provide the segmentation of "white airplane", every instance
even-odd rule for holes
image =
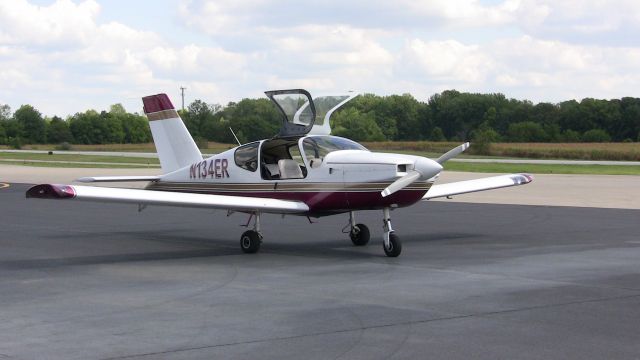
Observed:
[[[65,199],[138,204],[140,210],[149,205],[159,205],[218,209],[249,214],[248,228],[253,219],[252,229],[243,233],[239,245],[245,254],[259,251],[263,237],[260,227],[261,214],[269,213],[317,217],[348,213],[350,238],[355,246],[365,246],[370,240],[370,231],[366,225],[356,223],[354,212],[364,210],[383,210],[383,250],[388,257],[397,257],[401,253],[402,245],[391,224],[390,210],[415,204],[420,201],[479,191],[526,184],[533,180],[529,174],[511,174],[466,181],[433,185],[442,170],[443,163],[466,150],[470,143],[458,146],[435,160],[419,156],[371,152],[361,145],[348,139],[330,135],[330,118],[333,112],[357,95],[319,97],[314,99],[306,90],[297,89],[265,92],[282,114],[282,126],[278,135],[272,138],[244,144],[206,159],[202,155],[166,94],[143,97],[144,111],[148,118],[163,174],[158,176],[120,176],[79,178],[79,182],[117,182],[142,181],[149,182],[145,189],[136,189],[50,184],[35,185],[26,192],[26,198]]]

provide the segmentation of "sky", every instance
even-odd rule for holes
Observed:
[[[173,0],[136,1],[128,0],[0,0],[0,102],[16,110],[21,104],[31,104],[47,116],[65,116],[90,109],[103,110],[118,102],[131,112],[141,111],[141,96],[165,92],[180,107],[180,86],[185,87],[185,103],[198,99],[224,105],[230,101],[262,97],[266,89],[306,88],[313,94],[332,94],[350,90],[381,95],[410,93],[421,102],[446,89],[485,93],[502,93],[512,98],[551,103],[588,97],[608,99],[640,95],[640,1],[634,0],[365,0],[231,0],[227,1]]]

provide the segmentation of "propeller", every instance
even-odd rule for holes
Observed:
[[[407,172],[407,174],[393,182],[381,192],[382,197],[386,197],[406,187],[419,179],[427,180],[435,176],[441,172],[443,163],[465,151],[469,147],[469,143],[467,142],[449,151],[441,156],[436,161],[426,158],[419,158],[415,161],[413,170]]]
[[[421,173],[415,170],[411,170],[411,171],[391,184],[381,192],[382,197],[385,197],[394,193],[409,185],[421,177]]]
[[[419,158],[415,161],[413,170],[408,171],[407,174],[393,182],[380,193],[384,197],[388,196],[404,188],[420,178],[425,180],[431,178],[439,173],[442,169],[442,165],[433,160],[426,158]]]
[[[470,145],[469,142],[467,142],[463,144],[452,149],[438,158],[436,161],[440,164],[442,164],[447,161],[463,152],[467,149],[468,149]]]

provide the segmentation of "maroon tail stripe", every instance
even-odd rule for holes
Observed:
[[[153,113],[165,110],[170,110],[175,109],[167,95],[163,93],[164,94],[159,94],[145,97],[141,100],[143,100],[144,110],[145,114]]]

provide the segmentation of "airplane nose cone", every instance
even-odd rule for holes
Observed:
[[[435,161],[427,158],[421,158],[416,161],[414,165],[414,169],[419,172],[424,180],[431,178],[439,174],[443,169],[442,165]]]

